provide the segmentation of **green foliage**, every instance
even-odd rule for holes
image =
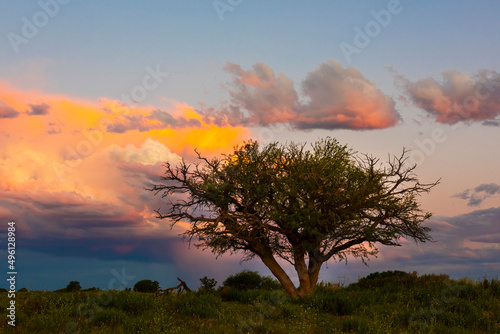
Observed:
[[[153,293],[159,290],[160,288],[159,282],[157,281],[146,280],[142,280],[137,282],[134,286],[133,291],[147,293]]]
[[[66,291],[70,292],[79,291],[82,289],[80,283],[77,281],[72,281],[67,285],[66,290]]]
[[[270,276],[261,276],[261,282],[260,289],[269,290],[277,290],[282,288],[281,284],[277,280]]]
[[[17,291],[19,292],[28,292],[28,289],[26,288],[22,288]]]
[[[199,291],[202,292],[207,292],[212,293],[210,292],[215,292],[215,286],[217,285],[217,281],[216,280],[212,278],[208,278],[207,276],[202,277],[204,278],[200,278],[201,285],[200,286]]]
[[[408,286],[415,283],[417,276],[417,272],[409,273],[401,271],[385,271],[380,273],[376,272],[372,273],[365,277],[358,280],[359,281],[352,286],[357,286],[365,288],[372,287],[378,287],[392,285],[396,285],[400,286],[403,285]]]
[[[244,270],[236,274],[229,276],[223,283],[223,287],[228,287],[240,290],[253,290],[261,288],[262,284],[262,277],[256,271]]]
[[[243,303],[250,303],[256,300],[256,299],[263,292],[259,290],[243,290],[235,288],[229,287],[223,287],[219,293],[220,297],[225,301],[235,301]]]

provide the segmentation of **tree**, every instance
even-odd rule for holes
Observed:
[[[429,191],[440,182],[421,184],[414,172],[417,165],[409,165],[406,148],[400,156],[391,156],[384,166],[377,157],[360,155],[329,137],[312,144],[312,150],[306,150],[306,144],[286,144],[272,143],[261,148],[257,142],[250,141],[238,147],[231,154],[209,159],[197,152],[199,161],[192,164],[182,161],[174,166],[167,162],[163,182],[149,189],[169,200],[166,212],[156,211],[158,218],[171,220],[171,228],[180,221],[191,222],[190,226],[182,235],[189,239],[198,238],[197,247],[210,248],[218,256],[224,253],[242,251],[246,260],[258,256],[292,297],[308,296],[314,291],[322,264],[331,259],[347,261],[348,254],[364,260],[378,252],[376,244],[400,246],[399,239],[403,237],[419,242],[431,241],[430,229],[420,224],[432,215],[421,210],[416,197]],[[280,258],[294,265],[301,286],[296,287],[278,262]]]
[[[70,292],[79,291],[82,289],[80,283],[77,281],[70,281],[66,288],[66,291]]]
[[[217,284],[217,281],[213,278],[209,278],[206,276],[202,277],[204,278],[200,278],[201,285],[200,286],[199,291],[202,292],[214,292]]]
[[[134,286],[133,291],[140,292],[157,292],[160,288],[159,282],[157,281],[146,280],[142,280],[137,282]]]

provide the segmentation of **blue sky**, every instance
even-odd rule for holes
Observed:
[[[270,141],[313,141],[329,135],[357,150],[381,157],[400,153],[403,146],[413,150],[413,160],[419,164],[417,173],[425,182],[442,178],[441,184],[420,200],[424,209],[435,213],[428,226],[434,227],[437,243],[381,249],[380,257],[371,260],[368,268],[354,260],[347,265],[330,263],[320,279],[335,281],[341,276],[354,280],[376,270],[403,270],[474,277],[498,276],[500,244],[500,152],[498,148],[500,117],[500,44],[499,2],[493,1],[317,1],[111,1],[3,1],[0,20],[0,221],[16,220],[18,226],[19,284],[34,289],[61,288],[74,279],[104,288],[114,277],[112,270],[123,270],[137,279],[157,279],[163,287],[175,284],[175,277],[182,276],[194,287],[205,274],[221,281],[228,275],[248,268],[270,274],[258,261],[239,264],[238,256],[216,258],[179,242],[178,230],[171,230],[152,216],[162,201],[141,189],[162,173],[161,162],[179,157],[193,160],[193,149],[198,146],[208,155],[217,155],[248,138]],[[235,118],[227,114],[231,106],[242,112]],[[135,92],[138,101],[124,101]],[[6,245],[2,240],[0,254],[6,254]],[[166,116],[175,118],[175,126],[166,121]],[[346,53],[346,44],[357,51]],[[269,106],[268,97],[277,107]]]

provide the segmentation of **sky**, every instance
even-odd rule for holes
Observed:
[[[143,188],[159,183],[166,162],[196,161],[195,149],[210,157],[232,152],[233,147],[253,138],[265,144],[275,141],[313,142],[330,135],[357,152],[371,154],[384,160],[410,148],[409,162],[416,163],[419,180],[429,183],[441,179],[440,184],[419,199],[423,209],[434,214],[424,225],[432,228],[433,243],[418,244],[402,239],[402,247],[380,247],[378,256],[365,265],[355,258],[342,263],[330,262],[322,269],[320,280],[350,284],[374,271],[399,270],[474,278],[497,277],[500,269],[500,73],[500,4],[496,1],[292,1],[232,0],[207,1],[110,1],[44,0],[19,2],[1,1],[0,24],[0,227],[0,254],[7,274],[7,222],[16,222],[16,246],[17,286],[35,290],[57,290],[77,279],[84,288],[95,287],[123,289],[142,279],[157,280],[163,288],[177,285],[177,276],[196,289],[202,276],[214,277],[221,284],[227,276],[248,269],[270,276],[270,271],[258,260],[241,263],[238,254],[217,257],[209,251],[191,247],[178,236],[188,224],[171,225],[155,217],[154,210],[165,207],[164,200]],[[293,267],[285,270],[296,280]]]

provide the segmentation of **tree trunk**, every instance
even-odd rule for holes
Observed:
[[[278,263],[274,257],[272,251],[267,243],[258,243],[256,242],[251,245],[254,251],[261,259],[265,265],[269,268],[272,273],[278,280],[281,284],[287,293],[293,298],[300,297],[297,289],[293,283],[290,278]]]
[[[309,259],[309,264],[308,269],[310,285],[313,293],[315,289],[317,284],[319,274],[322,264],[322,263],[311,257]]]
[[[274,257],[271,250],[268,247],[268,245],[254,244],[253,248],[256,254],[260,257],[263,262],[271,271],[281,284],[287,293],[293,298],[302,298],[312,295],[316,287],[319,273],[322,263],[311,257],[309,259],[309,267],[306,265],[305,256],[298,253],[294,255],[294,266],[299,278],[300,288],[297,289],[290,278],[278,263]]]
[[[294,260],[295,264],[294,266],[299,278],[300,285],[299,290],[299,297],[303,297],[311,295],[314,290],[311,286],[310,278],[308,270],[305,259],[303,254],[294,254]]]
[[[299,297],[299,292],[289,277],[286,273],[277,262],[272,255],[259,255],[263,262],[271,271],[281,284],[287,293],[293,298]]]

